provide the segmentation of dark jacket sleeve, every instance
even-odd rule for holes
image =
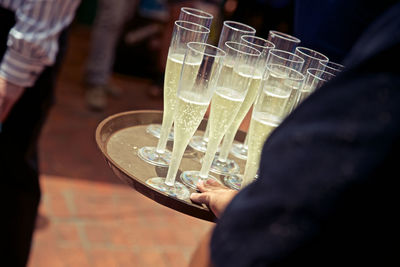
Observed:
[[[389,42],[378,42],[368,55],[360,54],[353,58],[355,64],[321,88],[300,105],[271,135],[264,146],[260,167],[260,178],[240,192],[228,206],[218,223],[212,236],[211,249],[212,260],[216,266],[326,266],[374,264],[383,265],[391,260],[398,262],[391,241],[395,242],[393,233],[397,228],[394,212],[397,208],[396,180],[399,176],[397,154],[400,148],[400,82],[399,67],[388,66],[388,62],[399,62],[400,4],[390,18],[392,27],[387,33],[377,27],[364,38],[386,38]]]

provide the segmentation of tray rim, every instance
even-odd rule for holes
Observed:
[[[158,110],[134,110],[130,111],[120,112],[109,116],[103,119],[96,128],[95,134],[96,144],[112,171],[118,178],[138,192],[145,196],[162,205],[182,213],[211,222],[216,222],[217,220],[216,216],[212,213],[210,209],[204,205],[202,208],[196,204],[192,204],[188,201],[182,200],[168,196],[167,194],[152,188],[138,178],[135,177],[120,166],[108,155],[106,145],[112,134],[104,141],[101,136],[101,132],[108,123],[113,120],[125,116],[136,114],[157,114],[162,115],[164,111]],[[128,127],[135,126],[133,125]]]

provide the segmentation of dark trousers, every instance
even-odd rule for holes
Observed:
[[[0,259],[4,266],[26,266],[28,260],[41,192],[40,192],[37,145],[40,131],[53,100],[53,90],[60,62],[64,51],[67,37],[65,32],[60,35],[60,49],[55,66],[45,68],[33,87],[27,88],[22,96],[15,105],[3,125],[3,130],[0,134],[0,212],[1,216],[0,225]],[[13,12],[0,8],[0,61],[6,49],[7,36],[10,29],[15,23],[15,17]]]

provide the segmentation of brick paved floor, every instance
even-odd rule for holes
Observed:
[[[49,221],[42,223],[44,228],[39,227],[36,232],[30,263],[30,267],[87,266],[105,266],[109,267],[118,266],[186,266],[192,252],[196,245],[198,240],[212,224],[179,213],[159,205],[137,193],[126,186],[58,176],[43,175],[41,183],[44,194],[41,206],[40,213]]]
[[[108,108],[104,112],[96,113],[86,109],[83,97],[82,76],[88,47],[89,29],[81,26],[74,26],[71,32],[69,48],[57,87],[57,101],[50,114],[42,134],[40,145],[42,199],[40,209],[41,216],[34,237],[29,267],[49,267],[68,266],[81,267],[92,266],[96,267],[131,266],[186,266],[199,239],[213,224],[179,213],[153,202],[122,183],[115,177],[105,163],[95,143],[94,136],[95,129],[99,122],[108,116],[123,111],[138,109],[162,109],[162,99],[148,99],[146,92],[150,81],[118,75],[113,76],[116,83],[123,88],[123,96],[118,99],[111,99]]]

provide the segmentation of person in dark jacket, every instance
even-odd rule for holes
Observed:
[[[216,267],[229,266],[351,266],[373,265],[378,266],[398,265],[399,261],[395,250],[398,222],[396,214],[397,206],[397,178],[399,174],[397,156],[400,146],[400,68],[396,67],[400,59],[400,2],[386,10],[361,34],[344,61],[347,68],[306,99],[270,136],[264,146],[260,166],[259,178],[239,192],[224,188],[210,181],[198,185],[200,192],[191,195],[193,201],[207,204],[219,218],[211,236],[203,240],[192,260],[192,266],[211,265]]]

